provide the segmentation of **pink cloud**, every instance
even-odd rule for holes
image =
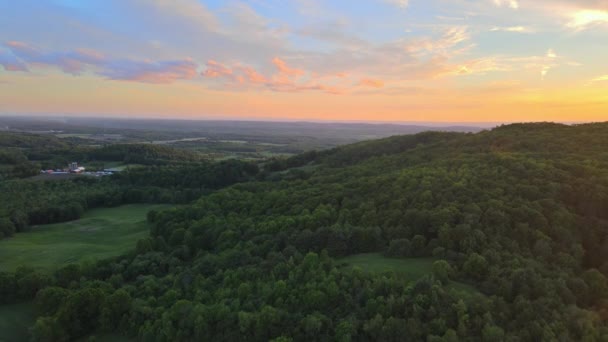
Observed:
[[[159,61],[120,59],[112,59],[97,51],[89,49],[77,49],[70,51],[45,51],[21,41],[8,41],[4,45],[12,54],[0,54],[0,63],[7,71],[27,71],[29,66],[47,66],[56,67],[68,74],[79,75],[88,70],[112,80],[121,80],[160,84],[165,84],[180,80],[192,79],[197,76],[197,64],[190,59]]]
[[[10,48],[13,49],[19,49],[25,51],[33,51],[35,50],[28,45],[26,43],[14,40],[11,40],[7,42],[6,41],[5,45]]]
[[[65,52],[45,52],[24,42],[16,41],[9,41],[4,44],[12,53],[16,59],[19,59],[23,65],[30,64],[53,66],[57,67],[65,72],[73,75],[77,75],[83,72],[87,66],[96,66],[105,62],[105,57],[100,53],[96,51],[88,49],[77,49],[73,51]]]
[[[162,84],[172,83],[178,80],[185,80],[192,79],[197,76],[197,64],[190,59],[185,60],[165,61],[157,62],[143,61],[132,61],[126,60],[113,62],[103,74],[106,77],[113,80],[118,80],[135,81],[147,83]]]
[[[233,75],[233,71],[229,68],[224,65],[213,60],[209,60],[207,63],[207,69],[203,72],[203,76],[211,78],[216,78],[228,76],[232,76]]]
[[[12,55],[8,53],[4,53],[0,50],[0,65],[7,71],[28,71],[28,69],[26,65],[22,62],[17,59]]]

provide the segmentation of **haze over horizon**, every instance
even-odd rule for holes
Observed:
[[[119,114],[101,114],[97,113],[89,114],[83,114],[79,113],[67,114],[52,113],[38,114],[20,113],[22,114],[8,113],[0,113],[0,119],[17,119],[21,121],[43,121],[47,120],[56,121],[68,121],[76,119],[92,120],[135,121],[148,121],[187,122],[238,122],[245,123],[249,122],[264,123],[309,124],[339,124],[348,125],[352,124],[375,125],[388,125],[430,127],[444,128],[457,127],[493,128],[502,125],[506,125],[524,123],[532,123],[549,122],[567,125],[590,124],[605,121],[553,121],[549,120],[539,121],[522,120],[518,121],[416,121],[402,121],[327,119],[289,118],[255,117],[251,118],[243,117],[216,117],[194,116],[152,116],[143,114],[131,117]]]
[[[240,120],[336,121],[411,123],[502,123],[526,121],[586,122],[608,120],[608,45],[600,43],[608,40],[608,2],[597,0],[481,0],[476,2],[461,0],[280,1],[276,0],[235,1],[201,0],[93,0],[85,2],[74,0],[0,1],[0,11],[5,14],[0,22],[0,114],[52,115],[56,113],[83,116],[108,116]]]

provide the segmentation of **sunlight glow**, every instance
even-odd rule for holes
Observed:
[[[573,20],[569,24],[569,26],[574,28],[583,29],[591,25],[599,23],[608,23],[608,12],[599,10],[585,10],[576,12],[573,16]]]

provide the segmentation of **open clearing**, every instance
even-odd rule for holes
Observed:
[[[28,330],[35,322],[35,315],[33,305],[30,303],[21,303],[23,304],[5,305],[0,306],[0,342],[29,341],[29,334]]]
[[[18,266],[23,265],[51,271],[66,264],[77,263],[86,260],[93,260],[116,256],[133,248],[137,240],[148,235],[149,229],[146,219],[146,214],[151,210],[169,207],[165,205],[126,205],[122,207],[94,209],[86,212],[81,219],[69,222],[31,227],[31,231],[17,234],[11,238],[0,241],[0,271],[14,271]]]
[[[402,275],[411,280],[416,280],[428,274],[432,274],[432,268],[433,262],[437,260],[432,258],[388,258],[378,253],[368,253],[366,254],[358,254],[339,259],[339,262],[344,263],[361,268],[364,271],[369,272],[380,273],[388,271],[392,271],[397,274]]]
[[[364,272],[380,273],[390,271],[402,276],[409,281],[415,281],[427,275],[432,274],[432,264],[439,259],[431,258],[388,258],[379,253],[368,253],[364,254],[358,254],[339,259],[339,263],[361,268]],[[451,281],[447,287],[453,289],[469,294],[482,294],[473,287],[467,284],[456,281]]]

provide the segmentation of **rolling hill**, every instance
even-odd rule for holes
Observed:
[[[235,184],[205,195],[189,206],[153,212],[147,216],[152,226],[150,236],[139,241],[134,252],[84,270],[73,268],[42,280],[27,272],[2,275],[3,293],[27,298],[37,292],[36,301],[42,313],[32,331],[34,338],[73,339],[98,331],[117,331],[140,340],[180,341],[197,340],[268,340],[281,341],[328,340],[351,341],[375,340],[480,341],[600,340],[608,338],[608,247],[608,124],[564,125],[543,123],[504,126],[474,134],[431,132],[358,143],[268,163],[256,180]],[[24,282],[31,291],[22,293]]]

